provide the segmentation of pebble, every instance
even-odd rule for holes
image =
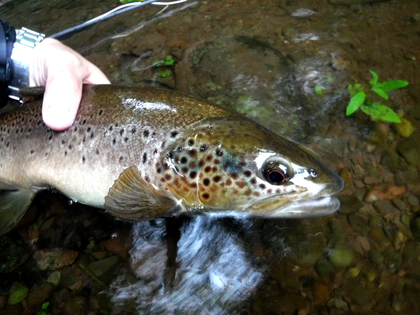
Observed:
[[[413,193],[408,193],[407,202],[412,206],[418,206],[419,204],[419,199],[412,194]]]
[[[57,270],[72,264],[78,256],[78,252],[76,251],[65,249],[52,249],[48,250],[46,249],[44,250],[39,250],[34,253],[34,259],[36,260],[38,268],[41,270]]]
[[[373,203],[375,208],[378,212],[379,213],[384,216],[385,215],[389,214],[397,216],[400,214],[399,210],[395,207],[392,204],[389,200],[378,200]]]
[[[414,131],[414,128],[410,121],[404,118],[401,118],[401,123],[397,124],[394,124],[394,126],[400,135],[404,137],[410,137]]]
[[[389,200],[397,198],[403,194],[404,194],[406,190],[405,187],[401,186],[393,186],[389,187],[381,185],[382,186],[377,186],[369,190],[365,196],[364,201],[367,202],[372,202],[385,199]]]
[[[398,153],[403,156],[406,161],[411,165],[416,167],[420,165],[420,141],[419,137],[413,135],[413,136],[402,141],[398,143],[397,148]]]
[[[99,277],[103,275],[111,270],[119,264],[120,260],[121,259],[117,256],[111,256],[101,260],[95,261],[89,264],[88,269],[91,270],[96,277]]]
[[[30,293],[28,299],[29,306],[33,308],[36,307],[40,306],[40,305],[48,300],[52,294],[54,290],[54,285],[48,282],[46,282],[38,286],[36,286],[32,288]]]
[[[329,256],[329,258],[333,265],[340,267],[346,267],[350,266],[354,259],[354,256],[351,250],[347,248],[343,247],[335,247],[331,252]]]
[[[60,284],[61,277],[61,273],[58,271],[54,271],[54,272],[50,274],[51,275],[47,278],[47,282],[48,282],[54,285],[54,286],[58,286],[59,282]]]
[[[367,177],[364,177],[363,182],[367,185],[373,185],[378,184],[378,182],[377,178],[369,176],[365,176]]]
[[[13,305],[17,304],[21,302],[28,296],[29,290],[25,285],[21,284],[19,284],[13,288],[10,294],[8,299],[8,303],[9,305]]]
[[[373,249],[369,251],[368,256],[369,260],[373,263],[375,264],[379,264],[383,262],[384,259],[381,253],[374,249]]]
[[[321,258],[316,262],[315,267],[315,268],[318,274],[322,276],[330,274],[334,272],[334,267],[330,261],[325,258]]]
[[[69,298],[65,305],[64,310],[66,315],[84,315],[88,313],[89,309],[89,307],[88,302],[86,298],[82,296],[74,296]]]
[[[400,211],[405,211],[407,208],[405,202],[400,199],[393,199],[392,202]]]

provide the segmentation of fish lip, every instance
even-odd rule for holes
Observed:
[[[320,196],[314,198],[298,200],[294,202],[289,203],[285,205],[275,209],[267,211],[262,211],[259,213],[253,213],[253,215],[269,218],[293,218],[297,219],[302,218],[313,218],[328,215],[333,213],[337,211],[340,207],[340,202],[338,198],[334,196],[328,195]],[[258,202],[252,205],[254,206],[258,205]],[[267,198],[263,200],[271,199]]]

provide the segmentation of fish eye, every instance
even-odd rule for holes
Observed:
[[[293,170],[287,161],[281,158],[277,157],[267,159],[265,163],[262,170],[262,174],[265,180],[274,185],[281,185],[287,183],[293,176]]]

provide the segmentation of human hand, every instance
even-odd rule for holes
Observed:
[[[75,51],[56,40],[51,38],[45,38],[33,51],[33,58],[29,70],[30,82],[30,86],[45,86],[45,91],[43,100],[42,113],[43,119],[45,124],[52,129],[60,131],[66,129],[72,125],[76,116],[82,94],[82,87],[84,83],[93,84],[111,84],[102,71]]]

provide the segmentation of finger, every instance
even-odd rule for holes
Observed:
[[[60,71],[51,76],[48,77],[43,102],[42,114],[45,124],[52,129],[60,131],[66,129],[72,125],[75,119],[80,102],[82,93],[82,81],[78,78],[68,71]]]
[[[83,82],[89,84],[108,84],[112,83],[109,80],[101,70],[94,65],[88,61],[86,59],[88,71],[88,75],[84,78]]]

